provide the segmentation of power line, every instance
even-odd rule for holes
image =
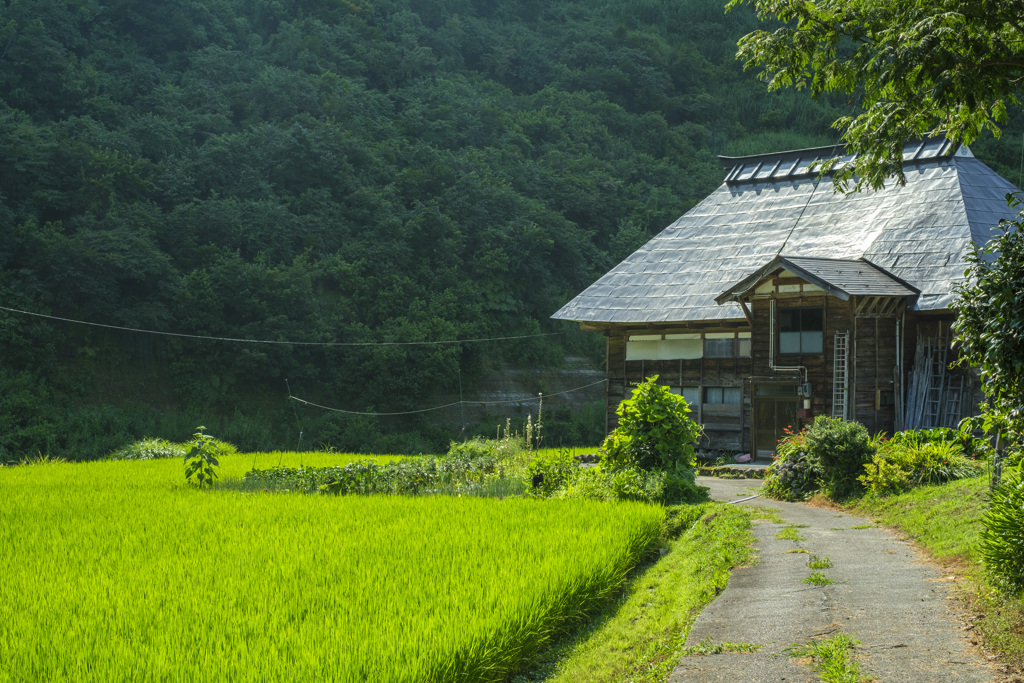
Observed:
[[[289,399],[309,406],[329,411],[355,415],[376,416],[396,416],[418,414],[440,410],[462,405],[486,405],[497,404],[526,403],[552,397],[575,392],[601,384],[606,383],[608,379],[603,379],[596,382],[580,387],[546,395],[540,394],[535,398],[531,397],[518,399],[486,401],[458,401],[439,406],[416,410],[396,412],[375,412],[353,411],[321,405],[290,395]]]
[[[456,344],[501,341],[557,336],[564,334],[559,332],[522,335],[454,340],[390,342],[317,342],[247,339],[151,330],[84,321],[0,306],[0,310],[25,315],[69,323],[115,330],[172,337],[214,341],[280,345],[338,347],[406,346]]]

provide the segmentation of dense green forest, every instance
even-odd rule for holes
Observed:
[[[557,367],[568,354],[603,359],[603,340],[549,320],[550,313],[719,185],[723,175],[715,154],[742,154],[831,143],[830,124],[849,104],[810,100],[796,92],[770,93],[734,60],[736,40],[758,24],[748,7],[725,14],[720,0],[164,0],[5,0],[0,6],[0,307],[107,325],[87,326],[0,310],[0,461],[41,453],[72,458],[96,457],[143,434],[181,440],[199,424],[244,448],[295,447],[300,429],[308,446],[327,444],[346,450],[419,452],[436,449],[460,432],[428,413],[398,419],[294,409],[284,381],[308,398],[355,412],[414,411],[445,402],[494,365]],[[601,436],[554,410],[548,432],[552,441]],[[118,327],[211,337],[307,343],[260,344],[130,332]],[[429,345],[383,344],[522,336],[518,340]],[[1010,145],[1002,162],[1016,171],[1016,153]],[[493,435],[494,422],[472,426]]]

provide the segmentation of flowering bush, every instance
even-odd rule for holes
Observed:
[[[771,498],[787,501],[805,500],[818,489],[817,473],[811,465],[807,458],[806,436],[807,428],[798,432],[793,431],[792,427],[787,427],[784,431],[785,436],[779,441],[774,462],[769,468],[761,492]]]

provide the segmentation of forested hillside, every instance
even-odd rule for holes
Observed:
[[[603,340],[548,320],[553,311],[722,182],[716,154],[743,154],[833,142],[828,126],[841,110],[792,92],[770,94],[733,58],[737,39],[757,25],[747,7],[725,14],[720,0],[161,0],[8,0],[0,6],[0,303],[2,307],[113,326],[209,337],[343,344],[471,339],[558,333],[504,341],[437,345],[330,346],[246,343],[166,336],[79,325],[0,310],[0,460],[41,453],[75,458],[94,457],[143,434],[181,440],[199,424],[244,448],[294,447],[300,428],[308,445],[329,444],[344,449],[425,451],[442,445],[459,431],[426,413],[396,421],[307,410],[299,416],[286,398],[285,378],[307,398],[352,411],[405,412],[444,403],[493,365],[557,367],[567,353],[603,360]]]

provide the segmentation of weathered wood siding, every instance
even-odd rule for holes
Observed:
[[[944,371],[948,385],[958,389],[962,387],[958,415],[947,420],[945,426],[954,426],[960,418],[979,413],[979,404],[985,400],[981,382],[979,369],[957,364],[958,354],[951,346],[952,333],[951,328],[955,318],[952,314],[924,314],[908,312],[905,325],[906,329],[901,342],[903,346],[903,367],[905,376],[915,369],[918,340],[923,337],[944,340],[947,349]],[[909,376],[905,380],[909,392]]]
[[[850,418],[865,425],[871,433],[884,432],[891,434],[894,426],[896,406],[895,399],[897,372],[896,319],[892,317],[857,317],[855,325],[856,333],[853,337],[853,353],[855,358],[853,412],[849,414]]]
[[[904,377],[898,377],[897,325],[903,325],[903,302],[893,299],[863,300],[855,296],[848,301],[820,292],[803,292],[792,294],[755,295],[749,302],[751,322],[673,324],[641,327],[615,326],[608,330],[608,431],[617,425],[616,407],[630,393],[632,386],[656,374],[660,383],[672,387],[700,387],[700,404],[692,406],[695,418],[705,425],[705,447],[749,452],[753,448],[752,413],[755,386],[762,384],[796,385],[806,380],[811,384],[810,406],[793,426],[799,429],[811,423],[817,415],[833,415],[835,341],[837,333],[849,332],[847,417],[865,424],[872,433],[893,432],[897,410],[901,407],[906,373],[912,368],[917,334],[942,335],[948,340],[951,317],[923,317],[907,314],[905,328],[900,331]],[[751,331],[751,354],[749,358],[703,358],[690,360],[626,361],[626,339],[632,335],[736,331]],[[778,320],[773,327],[771,317],[773,299],[777,313],[788,308],[821,308],[823,312],[823,349],[822,353],[778,354]],[[739,405],[703,403],[705,387],[739,387],[742,395]],[[975,405],[979,396],[977,382],[965,381],[965,412]],[[771,351],[774,344],[774,367],[798,368],[802,370],[771,369]],[[797,406],[803,410],[802,397]]]
[[[610,432],[618,423],[616,411],[619,403],[630,395],[632,388],[650,376],[659,375],[659,384],[674,388],[697,387],[701,394],[701,401],[691,407],[694,418],[706,426],[703,447],[738,451],[750,449],[749,430],[750,410],[749,391],[743,388],[751,369],[751,358],[706,358],[687,360],[643,361],[626,361],[626,342],[629,335],[634,334],[740,331],[749,331],[747,325],[721,326],[676,325],[654,328],[642,328],[614,327],[609,331],[607,340],[608,376],[607,428]],[[703,404],[703,391],[704,387],[736,387],[741,389],[741,403],[737,405]]]

